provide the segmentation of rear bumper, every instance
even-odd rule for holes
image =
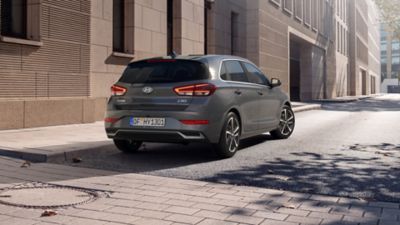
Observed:
[[[110,129],[106,129],[108,138],[117,139],[131,139],[137,141],[151,142],[174,143],[187,143],[194,142],[209,143],[209,140],[205,137],[203,133],[195,131],[185,131],[163,130],[150,130],[128,129]]]

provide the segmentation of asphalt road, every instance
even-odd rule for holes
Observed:
[[[243,141],[242,148],[233,159],[217,160],[209,145],[192,144],[187,146],[167,144],[146,144],[138,154],[124,155],[111,146],[99,150],[99,154],[89,157],[84,157],[82,162],[73,166],[91,167],[124,172],[134,172],[162,176],[200,180],[241,185],[245,185],[340,196],[347,196],[372,200],[392,201],[400,202],[400,95],[388,95],[380,97],[349,103],[324,105],[322,110],[303,112],[296,114],[296,125],[295,132],[289,140],[272,140],[268,134]]]

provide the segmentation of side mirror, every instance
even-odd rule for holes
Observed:
[[[280,84],[282,84],[280,80],[276,78],[272,78],[270,82],[270,84],[271,88],[277,87],[282,85]]]

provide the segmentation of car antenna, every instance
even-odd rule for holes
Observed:
[[[173,50],[170,54],[171,58],[174,59],[179,55],[174,51]]]

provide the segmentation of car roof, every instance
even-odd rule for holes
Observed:
[[[171,59],[192,60],[206,62],[204,61],[211,62],[226,60],[238,60],[250,62],[250,61],[244,58],[238,56],[226,55],[178,55],[174,57],[172,56],[168,56],[156,57],[140,60],[143,61],[147,60],[166,59]]]

